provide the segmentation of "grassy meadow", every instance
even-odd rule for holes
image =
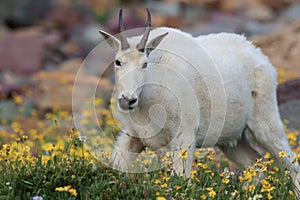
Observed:
[[[111,148],[114,138],[118,130],[110,111],[102,98],[95,98],[96,113],[100,116],[97,121],[92,119],[94,113],[87,111],[82,114],[86,117],[79,122],[85,126],[84,133],[79,133],[74,126],[71,112],[66,111],[55,108],[41,116],[36,109],[27,110],[24,106],[24,99],[20,96],[14,95],[14,102],[18,105],[20,116],[25,115],[32,120],[31,124],[21,120],[11,121],[0,119],[0,124],[7,129],[0,129],[0,199],[124,199],[155,199],[159,200],[170,199],[221,199],[226,200],[243,199],[247,200],[264,199],[282,199],[291,200],[295,199],[293,188],[288,171],[279,167],[268,153],[264,154],[264,159],[259,159],[255,165],[248,168],[244,171],[239,171],[217,150],[212,148],[206,149],[198,149],[195,153],[195,160],[189,180],[176,175],[172,175],[171,154],[163,155],[162,159],[166,168],[156,171],[136,174],[119,172],[105,165],[109,162],[109,152],[101,152],[96,156],[86,148],[88,139],[84,135],[92,136],[95,147]],[[298,140],[298,132],[286,130],[289,141],[295,152],[300,153],[300,148]],[[139,159],[140,167],[147,167],[157,155],[149,150],[142,155],[147,159]],[[182,160],[186,159],[187,151],[183,148],[180,154]],[[264,172],[265,178],[260,181],[255,177]],[[280,152],[281,157],[289,156],[284,152]],[[101,135],[97,130],[97,126],[101,126]],[[299,154],[293,160],[298,163]],[[98,156],[102,158],[100,163]]]

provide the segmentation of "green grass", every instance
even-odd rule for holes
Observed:
[[[10,128],[6,130],[0,130],[0,199],[32,199],[39,196],[45,199],[172,199],[218,199],[222,200],[245,199],[282,199],[291,200],[295,199],[288,171],[278,168],[271,158],[266,155],[266,161],[258,160],[255,166],[251,166],[245,171],[239,172],[225,159],[223,155],[213,149],[197,150],[195,154],[195,160],[190,178],[186,179],[176,175],[171,175],[170,159],[163,159],[168,167],[157,171],[136,174],[119,172],[105,165],[109,162],[109,155],[103,154],[105,162],[101,162],[97,159],[85,148],[88,144],[78,139],[79,133],[71,126],[66,128],[65,124],[70,124],[70,114],[56,109],[53,113],[49,114],[42,120],[34,114],[30,118],[36,118],[36,127],[26,131],[20,122],[9,122],[0,119],[2,125]],[[102,137],[109,137],[113,140],[112,135],[117,129],[113,122],[111,114],[103,107],[98,111],[104,115],[100,124],[103,131]],[[289,132],[288,138],[295,151],[299,152],[297,137],[298,132]],[[82,122],[87,125],[86,133],[97,137],[97,133],[93,132],[95,128],[94,124],[87,124],[88,119]],[[265,177],[262,181],[256,179],[260,171],[264,171]],[[107,145],[101,140],[95,140],[99,147]],[[137,164],[144,168],[146,160],[141,160]],[[85,112],[86,117],[92,116],[90,112]]]

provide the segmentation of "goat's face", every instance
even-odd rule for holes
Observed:
[[[162,40],[168,33],[163,34],[156,37],[147,43],[150,32],[151,20],[151,15],[148,9],[148,18],[147,27],[145,32],[142,37],[140,42],[136,45],[130,45],[127,40],[123,33],[124,27],[122,19],[122,9],[120,9],[119,17],[120,35],[120,41],[113,36],[103,31],[99,31],[108,43],[114,50],[116,54],[114,63],[115,67],[116,77],[116,93],[115,97],[117,102],[117,108],[122,112],[127,113],[130,111],[134,111],[137,106],[139,101],[139,96],[142,90],[145,81],[147,68],[148,66],[147,60],[150,53],[159,45]]]
[[[137,107],[139,100],[139,96],[142,90],[144,83],[146,75],[147,65],[147,57],[145,53],[141,52],[136,49],[129,49],[124,52],[122,51],[116,55],[115,62],[114,61],[115,68],[115,72],[116,90],[115,90],[118,109],[123,112],[133,111]]]

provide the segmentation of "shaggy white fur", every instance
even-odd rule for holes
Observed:
[[[173,167],[177,174],[189,176],[196,147],[203,147],[218,146],[237,166],[244,168],[255,163],[260,156],[248,142],[247,134],[252,133],[259,143],[277,159],[280,151],[285,151],[289,156],[285,157],[283,165],[291,170],[291,176],[297,189],[300,189],[299,181],[300,177],[298,163],[291,163],[295,155],[289,146],[278,111],[276,95],[277,77],[276,71],[268,59],[261,51],[240,35],[224,33],[195,37],[176,29],[163,27],[151,30],[147,47],[151,47],[160,35],[169,32],[159,45],[155,44],[150,54],[138,51],[136,47],[141,37],[129,38],[130,48],[125,50],[115,47],[119,42],[112,36],[106,33],[115,43],[110,43],[116,51],[116,58],[123,66],[116,66],[116,88],[114,95],[116,102],[114,113],[115,119],[123,124],[123,131],[117,139],[112,156],[112,160],[117,168],[125,171],[129,170],[131,163],[146,146],[154,150],[160,150],[166,147],[170,148],[174,153]],[[118,100],[125,96],[129,98],[137,99],[134,109],[127,111],[120,107]],[[188,155],[185,165],[178,154],[179,150],[178,145],[188,150]],[[147,69],[142,69],[144,62],[147,62]]]

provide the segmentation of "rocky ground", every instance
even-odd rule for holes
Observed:
[[[85,1],[57,0],[34,1],[28,0],[3,0],[0,9],[0,120],[12,121],[18,119],[20,114],[18,104],[24,104],[24,110],[37,109],[41,117],[55,107],[70,110],[72,106],[72,88],[77,72],[85,58],[95,46],[101,42],[103,38],[97,33],[100,28],[112,33],[118,33],[118,24],[117,15],[120,3],[107,0],[98,1],[94,0]],[[244,34],[266,54],[277,69],[279,74],[279,81],[278,96],[282,117],[289,120],[289,128],[300,130],[300,34],[300,2],[296,0],[277,1],[265,0],[176,0],[146,1],[129,0],[124,2],[125,13],[124,20],[127,29],[145,26],[145,7],[151,8],[153,26],[167,26],[176,27],[195,35],[217,32],[231,32]],[[104,77],[98,82],[97,75],[97,66],[101,64],[96,63],[91,65],[79,81],[87,86],[96,84],[98,92],[108,99],[113,87],[113,80],[110,68],[104,73]],[[109,59],[109,55],[102,55]]]

